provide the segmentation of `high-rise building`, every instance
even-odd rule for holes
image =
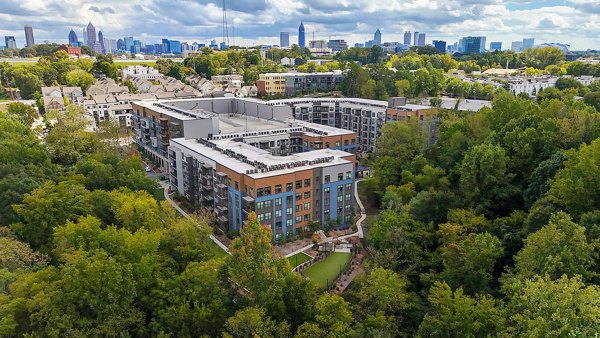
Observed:
[[[481,53],[485,52],[485,45],[486,37],[480,36],[468,36],[462,38],[459,48],[459,52],[464,54],[477,53]]]
[[[412,33],[409,31],[405,31],[404,34],[404,44],[407,45],[411,45],[411,41]]]
[[[511,44],[511,51],[518,52],[522,51],[523,47],[523,42],[521,41],[513,41]]]
[[[124,39],[125,51],[128,52],[132,52],[132,51],[134,44],[134,38],[132,37],[125,37]]]
[[[26,47],[32,48],[31,47],[35,44],[34,42],[34,38],[33,29],[31,25],[25,25],[24,29],[25,33],[26,43]]]
[[[502,42],[490,42],[490,51],[501,51],[502,49]]]
[[[174,40],[168,40],[169,42],[169,49],[170,53],[177,54],[181,54],[182,52],[181,45],[180,41]]]
[[[71,29],[68,36],[69,45],[74,46],[80,45],[79,44],[78,37],[73,29]]]
[[[106,47],[104,41],[104,36],[101,30],[100,32],[99,30],[98,35],[98,41],[100,44],[100,49],[102,54],[105,54],[106,52]]]
[[[332,50],[332,52],[339,52],[348,49],[348,45],[346,41],[344,40],[338,39],[340,40],[329,40],[326,46]]]
[[[83,45],[87,46],[88,44],[88,42],[87,37],[88,39],[86,28],[83,28],[83,36],[82,34],[83,38]]]
[[[116,49],[120,51],[126,50],[125,49],[125,44],[123,39],[119,38],[116,43]]]
[[[280,32],[280,47],[289,47],[289,32]]]
[[[8,49],[17,49],[16,41],[14,36],[5,36],[5,48]]]
[[[522,49],[524,50],[529,48],[533,48],[535,43],[535,38],[524,38],[522,41]]]
[[[131,52],[131,53],[136,54],[140,53],[141,51],[142,45],[140,40],[134,40],[133,42],[133,46]]]
[[[94,47],[94,43],[98,42],[97,41],[97,37],[95,28],[91,22],[92,21],[90,21],[86,29],[87,35],[87,46],[91,48],[93,51]]]
[[[305,29],[303,23],[302,21],[299,27],[298,44],[298,46],[303,48],[306,47],[305,40]]]
[[[416,30],[413,34],[413,44],[414,46],[418,46],[418,44],[419,32],[416,32]]]
[[[114,39],[110,39],[106,38],[105,37],[104,42],[105,53],[110,54],[114,54],[117,49],[116,44],[117,46],[117,41]]]
[[[381,33],[379,29],[377,29],[374,34],[374,43],[377,45],[381,45],[382,37]]]
[[[437,50],[441,53],[445,53],[446,51],[446,41],[438,40],[433,40],[433,44],[436,49]]]
[[[169,39],[162,39],[162,43],[163,47],[162,49],[163,53],[170,53]]]
[[[416,45],[421,46],[425,46],[425,44],[426,34],[424,33],[419,33],[418,38],[418,44]]]

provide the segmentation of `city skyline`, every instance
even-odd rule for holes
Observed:
[[[600,49],[600,4],[590,0],[555,1],[551,0],[534,2],[487,0],[474,4],[470,1],[431,1],[426,4],[418,1],[403,2],[392,0],[379,3],[356,1],[349,5],[346,1],[334,0],[324,4],[320,1],[292,1],[289,7],[275,1],[263,0],[227,4],[229,25],[235,27],[235,41],[237,45],[248,46],[260,44],[279,45],[279,32],[290,32],[290,42],[297,41],[297,31],[300,20],[304,22],[307,38],[314,33],[317,40],[344,39],[351,45],[370,40],[376,29],[380,28],[383,41],[404,41],[404,31],[423,32],[427,34],[426,44],[431,44],[432,40],[444,40],[450,44],[457,41],[463,36],[486,36],[488,41],[501,41],[506,50],[513,40],[518,41],[525,37],[535,37],[536,43],[557,42],[570,44],[573,50]],[[23,26],[29,23],[35,30],[38,43],[46,40],[65,44],[71,27],[78,33],[90,21],[109,38],[114,39],[132,35],[143,42],[156,43],[164,37],[189,42],[207,42],[213,39],[221,40],[221,1],[180,1],[167,6],[165,1],[154,0],[146,4],[139,1],[126,2],[107,1],[100,5],[66,5],[59,1],[33,1],[26,4],[10,0],[0,8],[3,23],[0,27],[0,36],[15,36],[19,48],[25,45]],[[201,17],[189,13],[207,13]],[[568,34],[575,30],[579,31],[577,35]]]

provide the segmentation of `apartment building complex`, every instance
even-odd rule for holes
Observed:
[[[344,77],[342,71],[332,71],[334,72],[311,73],[272,73],[260,74],[257,83],[258,93],[275,96],[292,96],[300,94],[321,91],[330,91],[338,89]]]

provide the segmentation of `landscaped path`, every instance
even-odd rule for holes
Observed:
[[[169,185],[165,182],[160,182],[161,187],[163,187],[165,199],[170,202],[173,207],[182,215],[187,218],[191,218],[184,210],[179,207],[176,202],[172,200],[168,192]],[[229,254],[231,254],[228,248],[214,236],[211,233],[209,236],[212,241],[216,244],[223,250]]]
[[[358,236],[360,238],[364,237],[362,226],[363,221],[366,219],[367,215],[363,204],[359,197],[358,190],[358,183],[364,180],[364,178],[355,181],[355,187],[354,185],[355,194],[355,198],[361,212],[361,217],[356,221],[357,231],[354,233],[346,235],[336,238],[337,239],[346,239],[352,237]],[[294,255],[305,251],[313,247],[313,244],[311,244],[306,246],[288,254],[284,257],[290,257]],[[320,244],[332,241],[335,238],[331,237],[327,238],[318,243]]]

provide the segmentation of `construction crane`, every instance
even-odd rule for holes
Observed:
[[[226,0],[223,0],[222,11],[223,9],[223,22],[222,27],[223,31],[222,33],[223,43],[225,43],[228,47],[229,45],[229,37],[227,20],[226,11]]]

